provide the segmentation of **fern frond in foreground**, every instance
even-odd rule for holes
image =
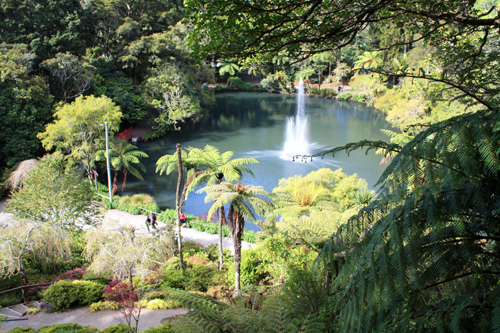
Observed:
[[[265,297],[261,294],[239,296],[229,301],[229,305],[207,297],[191,294],[181,290],[165,289],[169,296],[178,301],[191,310],[187,315],[179,316],[172,320],[172,328],[177,332],[240,332],[244,333],[255,332],[323,332],[324,326],[316,314],[294,314],[288,311],[280,295]],[[261,299],[254,306],[249,300]]]
[[[500,238],[500,182],[499,174],[500,160],[498,156],[500,135],[494,128],[499,116],[488,112],[456,117],[432,126],[403,147],[383,174],[378,198],[352,218],[333,235],[324,247],[316,264],[330,270],[328,281],[331,286],[329,303],[322,309],[331,326],[344,331],[434,331],[438,328],[444,331],[465,331],[486,332],[498,330],[500,310],[500,267],[498,242]]]

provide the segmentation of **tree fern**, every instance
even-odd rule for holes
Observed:
[[[479,113],[474,115],[464,115],[433,125],[402,148],[379,180],[381,186],[377,199],[338,229],[325,246],[316,264],[329,268],[335,278],[331,283],[331,295],[335,310],[330,317],[343,331],[432,330],[439,324],[445,330],[470,330],[480,327],[489,332],[498,322],[497,295],[500,290],[498,279],[500,272],[497,243],[500,235],[498,210],[500,185],[498,181],[499,158],[497,154],[499,138],[493,127],[497,120],[496,114]],[[370,147],[367,141],[340,147],[349,150],[358,147]],[[375,141],[372,147],[383,146]],[[339,147],[329,152],[340,151]]]
[[[261,293],[252,293],[246,296],[238,296],[234,299],[230,299],[228,304],[203,296],[190,294],[181,290],[164,289],[169,296],[179,301],[186,307],[191,309],[187,315],[179,316],[172,320],[172,329],[177,332],[240,332],[244,333],[257,332],[320,332],[324,331],[324,326],[316,314],[296,314],[289,312],[281,295],[265,296]],[[249,302],[263,299],[261,306],[254,306],[260,302]]]

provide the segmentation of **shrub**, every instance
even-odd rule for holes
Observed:
[[[257,247],[250,249],[242,250],[241,260],[240,267],[240,277],[242,286],[249,285],[253,285],[259,282],[264,282],[269,279],[270,274],[267,267],[268,263],[263,260],[264,255],[264,251],[262,247]],[[234,283],[234,262],[232,262],[228,269],[227,274],[228,280],[232,283]]]
[[[145,205],[154,204],[156,203],[154,199],[151,195],[147,194],[139,193],[141,194],[135,194],[130,197],[128,196],[122,197],[119,202],[122,206],[122,204],[126,204],[131,205],[136,207]]]
[[[163,277],[163,279],[162,286],[163,286],[180,289],[184,289],[184,283],[186,279],[186,278],[179,269],[169,270]]]
[[[206,292],[211,285],[212,285],[212,281],[216,271],[218,271],[216,267],[211,264],[209,265],[194,265],[190,270],[186,271],[186,278],[184,282],[184,286],[185,290]]]
[[[54,304],[54,309],[55,311],[67,309],[74,305],[78,303],[78,296],[79,292],[78,287],[75,287],[71,281],[62,280],[53,284],[43,292],[43,298],[46,302]]]
[[[188,251],[188,253],[191,249],[193,254],[197,253],[202,252],[204,251],[204,247],[201,243],[191,240],[189,240],[182,243],[184,252],[185,251]]]
[[[144,208],[151,211],[158,212],[160,211],[158,206],[152,196],[145,194],[136,194],[130,197],[128,196],[121,197],[118,201],[118,205],[115,207],[118,209],[135,215],[144,214],[144,210],[140,208]]]
[[[48,287],[43,293],[43,298],[45,301],[54,305],[54,310],[58,311],[67,309],[73,306],[84,305],[88,305],[101,299],[102,297],[104,286],[94,282],[77,280],[73,281],[61,280]]]
[[[43,326],[38,329],[38,333],[66,333],[70,332],[87,333],[96,333],[100,331],[96,328],[89,326],[82,326],[75,323],[66,323],[64,324],[56,324]]]
[[[301,270],[301,269],[292,270],[285,284],[282,289],[282,294],[284,298],[286,306],[294,313],[299,313],[303,314],[312,313],[317,313],[323,306],[326,302],[328,298],[323,282],[323,275],[318,273],[314,274],[310,268]]]
[[[105,310],[117,310],[119,309],[119,305],[118,302],[112,301],[99,301],[101,302],[92,303],[90,306],[90,310],[93,312]]]
[[[268,90],[275,90],[279,88],[279,82],[276,80],[275,79],[273,74],[269,74],[266,78],[262,79],[260,84],[263,89]]]
[[[36,333],[37,331],[36,329],[29,327],[15,327],[8,332],[11,333]]]
[[[316,95],[321,96],[322,92],[318,87],[313,87],[310,90],[310,92],[312,95]]]
[[[73,270],[71,270],[61,274],[52,280],[52,282],[56,282],[62,280],[78,280],[82,279],[85,274],[87,274],[86,267],[81,267],[83,268],[77,268]]]
[[[342,92],[337,95],[337,99],[342,100],[348,100],[352,98],[352,93],[350,92]]]
[[[219,251],[218,244],[214,243],[212,243],[205,247],[205,251],[207,254],[209,260],[212,261],[218,261],[219,259]],[[226,262],[229,260],[232,260],[232,256],[231,251],[227,248],[223,248],[223,261]]]
[[[367,99],[365,95],[361,94],[357,94],[357,95],[352,96],[352,99],[359,102],[365,102]]]
[[[118,324],[106,328],[100,331],[100,333],[129,333],[129,326],[125,324]]]
[[[162,309],[167,309],[178,308],[182,306],[182,304],[177,301],[169,299],[166,300],[162,299],[154,299],[152,300],[148,300],[150,301],[143,300],[139,302],[140,306],[149,309],[153,310]]]
[[[125,302],[133,302],[137,300],[137,296],[134,290],[129,290],[129,284],[130,283],[118,280],[114,280],[109,283],[106,286],[103,293],[106,300],[111,301],[120,302],[118,303]]]
[[[250,83],[244,82],[241,78],[237,77],[229,77],[227,83],[227,87],[231,89],[251,90],[252,89],[252,85]]]
[[[36,314],[40,311],[37,307],[31,307],[27,309],[27,314],[32,314],[30,315]]]
[[[162,325],[157,327],[152,327],[142,332],[145,333],[173,333],[177,332],[175,331],[170,327],[172,327],[170,323],[166,323]]]

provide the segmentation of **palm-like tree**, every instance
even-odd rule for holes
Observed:
[[[116,192],[117,184],[117,179],[119,171],[122,170],[124,175],[122,186],[122,192],[126,185],[126,183],[128,172],[132,173],[136,177],[142,180],[144,180],[140,172],[136,167],[145,172],[146,168],[140,160],[141,158],[150,157],[144,152],[137,149],[139,148],[123,140],[112,140],[110,143],[109,155],[111,164],[115,170],[115,173],[113,181],[113,192]],[[97,152],[96,158],[98,161],[106,159],[106,150],[101,150]]]
[[[243,158],[231,159],[235,153],[229,150],[221,154],[218,149],[207,144],[203,149],[195,148],[190,148],[189,151],[193,159],[197,161],[200,171],[195,174],[187,189],[188,194],[199,186],[203,185],[210,186],[220,184],[223,180],[228,181],[232,181],[240,179],[245,172],[253,176],[253,172],[243,164],[253,164],[259,162],[253,158]],[[222,269],[223,262],[222,245],[222,225],[226,225],[224,205],[218,207],[219,223],[219,269]]]
[[[257,215],[263,215],[265,211],[270,210],[272,206],[272,202],[263,197],[268,194],[262,186],[257,186],[241,184],[236,184],[232,182],[221,182],[220,184],[204,187],[196,193],[207,192],[205,203],[214,202],[209,211],[208,218],[220,207],[229,204],[228,217],[230,223],[229,227],[234,247],[235,273],[235,289],[237,293],[240,288],[240,273],[241,251],[241,241],[244,230],[245,219],[255,221]]]
[[[374,52],[365,51],[359,58],[355,63],[355,67],[354,68],[355,70],[368,69],[376,69],[382,64],[383,60],[381,56],[383,54],[379,51],[372,51]]]

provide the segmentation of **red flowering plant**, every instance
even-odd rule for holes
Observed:
[[[120,306],[134,306],[135,302],[138,300],[138,296],[135,290],[131,289],[129,283],[119,280],[114,280],[109,283],[106,286],[103,293],[104,298],[109,301],[114,301],[120,304]]]
[[[147,291],[157,284],[159,278],[158,274],[153,273],[144,278],[141,282],[131,286],[128,281],[114,280],[107,284],[103,293],[105,299],[109,301],[114,301],[118,303],[121,312],[131,333],[137,332],[139,320],[142,308],[139,301],[143,298]]]

